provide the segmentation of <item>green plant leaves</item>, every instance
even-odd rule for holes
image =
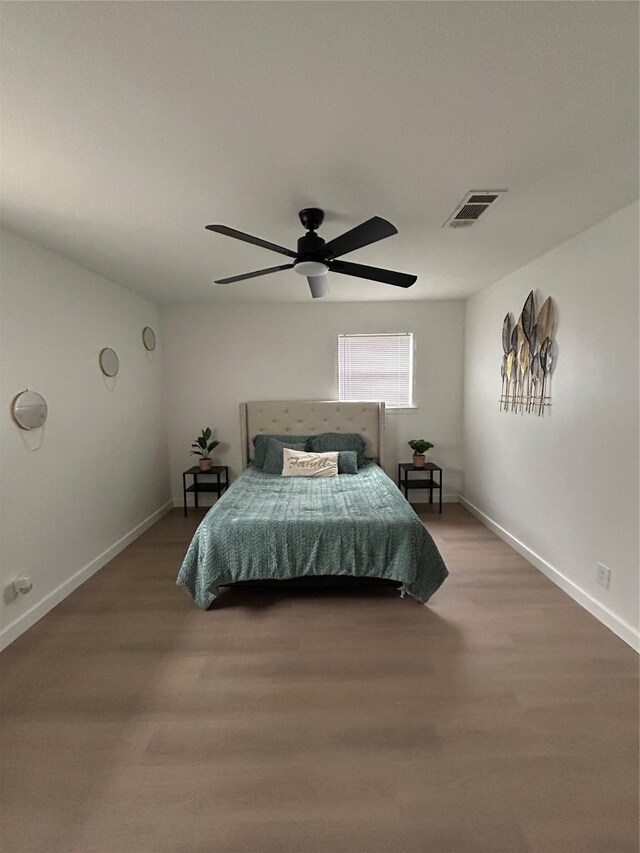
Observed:
[[[409,440],[408,444],[415,453],[419,454],[423,454],[430,449],[434,447],[432,443],[422,439]]]
[[[190,455],[196,455],[204,458],[208,458],[210,453],[220,442],[216,440],[211,441],[212,431],[211,427],[202,428],[201,434],[190,446],[195,449],[190,452]]]

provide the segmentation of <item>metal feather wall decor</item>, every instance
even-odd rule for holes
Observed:
[[[505,317],[503,322],[502,335],[502,343],[504,355],[507,356],[511,348],[511,315],[509,312]]]
[[[521,388],[519,401],[520,407],[520,411],[523,411],[523,407],[525,403],[525,390],[530,395],[530,370],[531,362],[528,341],[521,345],[519,361],[519,367]]]
[[[553,304],[550,296],[544,303],[540,311],[536,325],[536,332],[537,342],[540,347],[546,338],[551,338],[553,330],[554,320],[554,313]]]
[[[502,410],[504,400],[508,392],[508,385],[510,381],[511,370],[507,376],[507,361],[509,353],[511,349],[511,342],[512,326],[511,315],[509,312],[504,318],[502,330],[502,339],[503,355],[501,367],[502,386],[501,393],[501,401],[500,406]]]
[[[531,371],[531,376],[532,390],[530,398],[529,398],[527,411],[531,413],[534,409],[535,401],[538,394],[538,383],[540,383],[543,375],[541,366],[539,353],[536,353],[532,360]]]
[[[541,417],[550,409],[550,377],[555,365],[555,349],[553,336],[555,321],[554,307],[551,297],[546,299],[536,318],[535,295],[532,290],[528,295],[517,322],[513,326],[510,313],[506,315],[503,322],[501,340],[503,352],[500,369],[502,382],[501,386],[500,411],[506,411],[536,414]]]
[[[510,350],[510,351],[507,357],[506,372],[508,382],[511,383],[511,378],[515,361],[515,350]]]
[[[533,331],[535,320],[534,292],[531,290],[524,304],[521,315],[520,320],[523,330],[528,342],[530,341],[533,335]]]
[[[518,345],[518,329],[517,324],[512,328],[511,341],[511,349],[517,351]]]

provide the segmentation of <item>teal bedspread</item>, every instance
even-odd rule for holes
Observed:
[[[220,498],[198,527],[178,575],[177,584],[186,590],[197,604],[206,610],[218,595],[218,588],[233,582],[261,579],[286,579],[312,575],[346,575],[382,578],[398,581],[406,592],[420,601],[426,602],[447,577],[448,571],[434,541],[397,487],[375,463],[368,463],[356,474],[325,478],[283,478],[250,466]]]

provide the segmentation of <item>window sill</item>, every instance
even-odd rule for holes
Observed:
[[[412,406],[410,407],[403,407],[399,408],[385,407],[385,414],[412,414],[418,411],[418,406]]]

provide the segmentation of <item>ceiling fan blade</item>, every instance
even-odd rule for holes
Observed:
[[[292,258],[296,258],[299,256],[293,251],[262,239],[231,228],[223,225],[212,224],[205,226],[206,229],[267,249],[280,253]]]
[[[223,284],[232,283],[248,279],[265,275],[279,271],[293,268],[294,264],[293,263],[260,270],[226,278],[213,282],[216,284]]]
[[[407,288],[413,285],[417,281],[417,276],[390,270],[342,261],[340,260],[329,261],[329,269],[333,272],[381,282],[400,287]]]
[[[310,288],[311,294],[313,298],[323,297],[329,294],[329,288],[326,274],[321,276],[307,276],[308,283]]]
[[[373,217],[324,245],[321,251],[324,258],[335,258],[356,250],[398,233],[396,228],[388,221],[379,217]]]

